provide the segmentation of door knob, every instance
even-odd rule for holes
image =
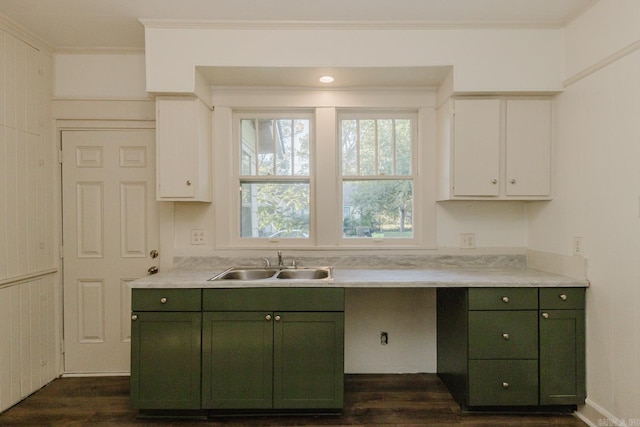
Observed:
[[[153,266],[148,269],[148,273],[151,275],[156,274],[158,272],[158,268],[157,266]]]

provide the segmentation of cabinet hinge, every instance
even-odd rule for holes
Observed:
[[[58,163],[61,164],[63,163],[63,154],[62,150],[59,150],[58,155]]]
[[[59,247],[59,258],[62,259],[64,258],[64,247],[65,246],[61,245]]]
[[[64,354],[65,352],[64,341],[62,338],[60,341],[60,354]]]

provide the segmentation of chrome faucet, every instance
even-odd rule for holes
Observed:
[[[278,265],[279,267],[283,267],[284,265],[282,256],[282,252],[280,251],[277,252],[278,260]]]

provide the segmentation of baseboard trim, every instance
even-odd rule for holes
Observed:
[[[640,422],[638,419],[623,420],[616,417],[595,403],[586,398],[585,405],[581,406],[574,414],[577,417],[590,426],[594,427],[607,426],[620,426],[622,427],[632,425],[636,425],[635,423]]]

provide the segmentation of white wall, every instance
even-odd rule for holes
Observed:
[[[60,53],[55,55],[55,69],[54,96],[58,98],[93,99],[145,99],[151,97],[146,92],[145,69],[145,55],[141,53],[127,53],[93,54],[86,53],[70,54]]]
[[[221,28],[206,28],[200,23],[191,27],[187,24],[180,28],[172,21],[163,28],[162,22],[145,22],[147,89],[153,92],[195,92],[195,66],[352,67],[429,66],[454,65],[453,89],[459,92],[508,91],[552,91],[561,89],[562,55],[562,31],[558,29],[488,29],[466,30],[457,29],[385,28],[373,25],[345,29],[335,25],[299,28],[253,28],[225,26]]]
[[[584,15],[566,28],[566,64],[568,87],[556,100],[556,138],[554,146],[554,200],[550,203],[528,205],[529,249],[572,256],[572,238],[581,235],[588,267],[587,276],[591,284],[587,294],[587,406],[580,411],[596,425],[607,419],[618,420],[629,425],[640,423],[640,282],[640,151],[640,1],[602,0]]]

